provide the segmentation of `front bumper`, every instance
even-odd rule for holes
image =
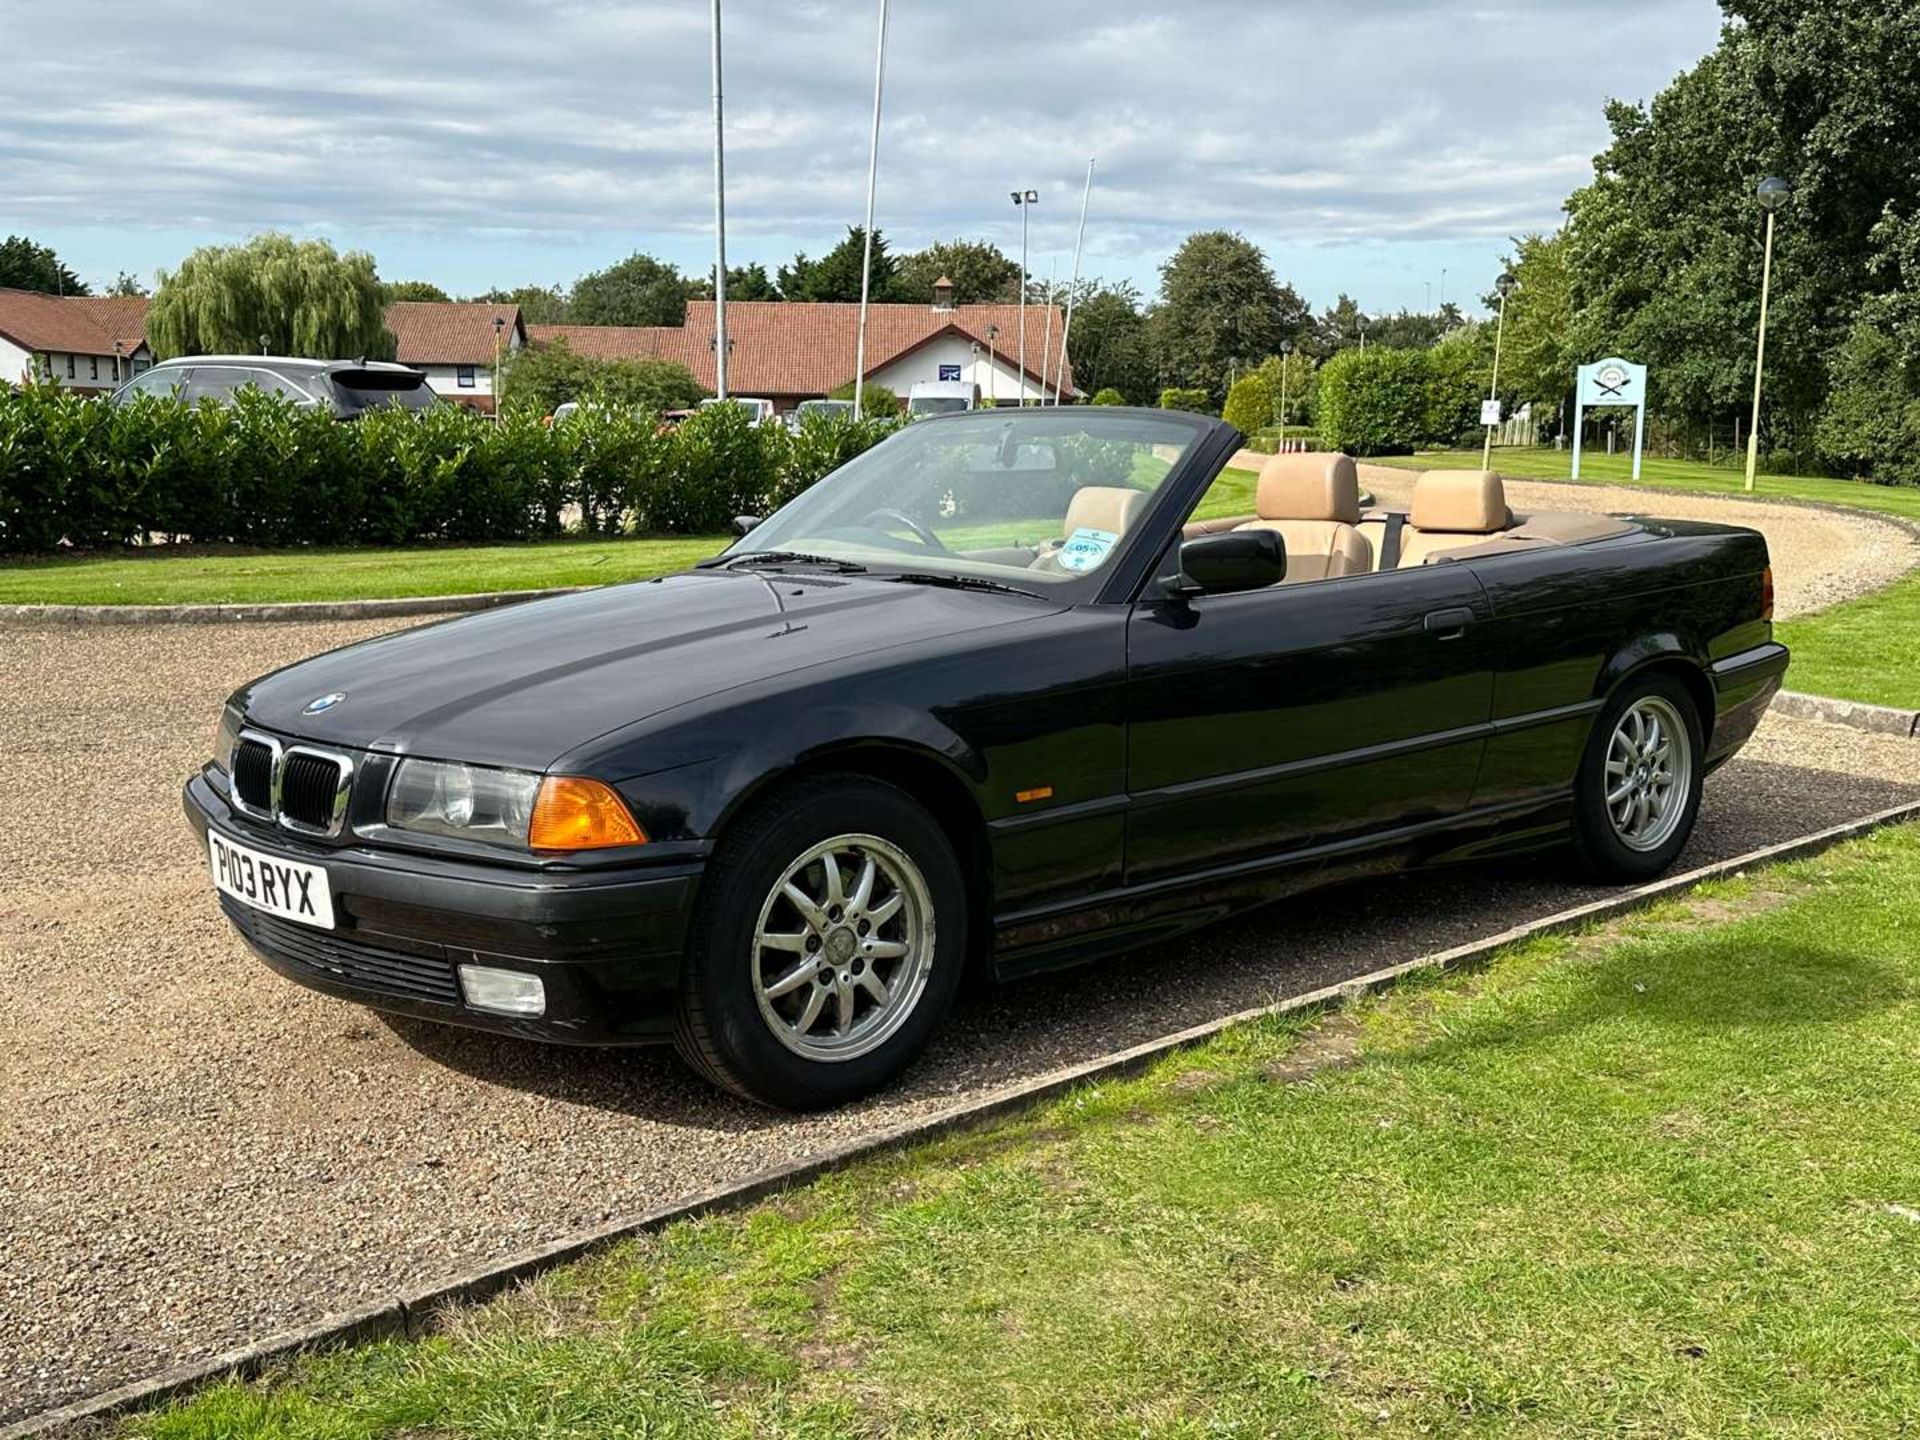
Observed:
[[[515,870],[472,861],[312,843],[238,817],[203,773],[187,781],[182,806],[203,847],[209,827],[257,850],[325,868],[334,898],[336,929],[326,931],[269,916],[222,895],[219,902],[238,931],[271,969],[311,989],[384,1011],[552,1042],[589,1045],[654,1043],[670,1035],[686,931],[702,862],[577,872]],[[545,986],[546,1010],[538,1019],[498,1015],[469,1008],[460,993],[455,966],[475,963],[539,975]]]

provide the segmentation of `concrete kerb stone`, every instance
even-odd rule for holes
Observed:
[[[1410,975],[1454,970],[1485,962],[1512,945],[1631,913],[1710,880],[1808,856],[1890,825],[1920,820],[1920,802],[1911,802],[1518,925],[1498,934],[1208,1022],[1004,1088],[921,1121],[888,1129],[795,1164],[768,1170],[676,1204],[522,1252],[380,1303],[96,1395],[0,1429],[0,1440],[44,1437],[164,1402],[223,1377],[250,1378],[306,1350],[331,1348],[392,1334],[420,1335],[432,1329],[436,1314],[451,1306],[480,1301],[522,1281],[625,1240],[656,1232],[678,1221],[737,1210],[865,1159],[1027,1110],[1079,1085],[1133,1075],[1168,1055],[1198,1045],[1236,1026],[1299,1012],[1334,1008],[1385,990]]]
[[[557,587],[533,590],[341,601],[200,605],[0,605],[0,626],[67,626],[84,627],[117,625],[329,622],[475,612],[568,594],[594,587]]]

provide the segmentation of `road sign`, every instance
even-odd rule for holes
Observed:
[[[1577,374],[1572,465],[1572,478],[1579,479],[1582,448],[1582,422],[1588,408],[1627,407],[1635,411],[1634,443],[1632,477],[1637,481],[1641,476],[1648,367],[1612,356],[1580,367]]]
[[[1502,403],[1496,399],[1482,401],[1480,423],[1484,426],[1497,426],[1503,423]]]

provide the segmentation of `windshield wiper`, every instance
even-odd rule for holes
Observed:
[[[699,562],[702,567],[726,569],[739,567],[774,566],[794,564],[804,564],[828,568],[838,573],[866,573],[867,567],[852,561],[805,552],[775,550],[760,552],[753,552],[731,557],[717,557],[710,561]]]
[[[926,572],[903,571],[875,577],[884,580],[957,589],[973,590],[1016,595],[1038,599],[1044,598],[1038,591],[979,576]]]

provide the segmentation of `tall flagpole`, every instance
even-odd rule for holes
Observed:
[[[879,0],[878,31],[869,169],[867,184],[863,263],[854,384],[854,415],[857,420],[863,416],[865,374],[865,347],[874,234],[878,147],[880,142],[885,53],[889,0]]]
[[[1049,256],[1049,265],[1045,324],[1040,362],[1040,403],[1043,407],[1047,404],[1047,377],[1050,366],[1057,272],[1057,256]]]
[[[1055,405],[1058,405],[1064,382],[1064,372],[1068,359],[1067,345],[1073,319],[1080,276],[1088,207],[1093,179],[1095,161],[1090,157],[1077,235],[1068,303],[1064,323],[1055,381]]]
[[[722,74],[721,0],[711,0],[711,45],[712,101],[714,129],[714,179],[716,224],[715,305],[715,360],[716,394],[722,401],[728,397],[728,341],[726,323],[726,292],[727,270],[725,242],[724,140]]]

